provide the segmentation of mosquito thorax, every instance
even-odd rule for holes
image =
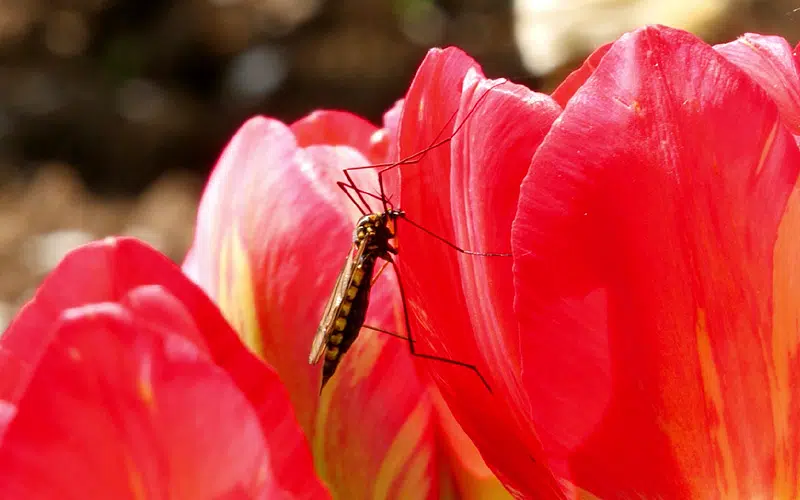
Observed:
[[[369,235],[374,235],[378,226],[385,225],[383,214],[377,213],[368,214],[360,218],[357,223],[353,235],[353,243],[357,245]]]

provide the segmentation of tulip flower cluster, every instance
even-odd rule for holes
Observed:
[[[0,339],[0,498],[230,499],[281,498],[800,498],[800,207],[800,58],[782,38],[748,34],[726,45],[711,46],[685,32],[654,25],[630,33],[597,51],[550,96],[484,76],[475,61],[458,49],[430,50],[403,100],[387,112],[380,128],[346,112],[318,111],[290,125],[262,116],[249,120],[229,142],[210,178],[198,211],[196,238],[181,269],[136,239],[116,238],[77,248],[50,275]],[[383,194],[407,214],[395,221],[396,271],[390,265],[374,283],[366,324],[413,337],[416,351],[474,365],[490,386],[464,366],[413,357],[405,340],[364,329],[320,395],[321,366],[308,363],[309,348],[326,301],[352,243],[353,226],[362,213],[338,185],[344,169],[407,159],[382,175]],[[383,210],[376,168],[349,171],[373,211]],[[459,252],[442,240],[466,250],[510,255],[485,256]]]

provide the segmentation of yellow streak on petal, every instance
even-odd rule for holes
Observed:
[[[793,400],[793,387],[799,374],[792,371],[791,364],[797,366],[800,353],[800,333],[797,328],[800,323],[800,312],[797,299],[800,295],[800,237],[800,191],[796,188],[790,196],[784,216],[779,227],[777,240],[774,251],[773,284],[773,327],[771,347],[771,364],[767,364],[771,395],[774,433],[775,437],[775,473],[773,494],[775,498],[791,498],[800,495],[800,466],[796,448],[797,444],[798,423],[789,421],[793,407],[799,403]]]
[[[155,412],[155,402],[154,391],[151,378],[149,373],[141,375],[138,381],[137,388],[138,394],[140,398],[149,411]]]
[[[350,388],[355,388],[367,378],[372,372],[387,341],[387,335],[367,330],[362,330],[347,355],[346,376]]]
[[[349,498],[347,492],[337,491],[337,484],[341,490],[341,475],[346,473],[338,463],[328,463],[329,460],[335,460],[336,456],[331,454],[332,441],[348,431],[352,424],[341,420],[341,413],[331,407],[336,405],[343,394],[359,390],[359,386],[370,376],[386,342],[386,335],[370,331],[363,331],[343,359],[336,373],[327,383],[319,398],[318,409],[315,413],[314,432],[311,443],[317,475],[322,479],[335,498]]]
[[[244,343],[256,354],[263,357],[263,342],[257,316],[252,272],[248,255],[239,236],[238,229],[235,223],[226,234],[221,243],[220,250],[218,304],[224,316],[237,332]]]
[[[465,432],[453,415],[436,386],[430,386],[429,391],[444,434],[444,438],[448,444],[448,451],[452,457],[451,462],[454,478],[458,486],[459,498],[466,500],[474,499],[509,500],[513,497],[488,467],[484,461],[477,447]]]
[[[326,443],[336,432],[329,428],[329,416],[332,412],[330,408],[332,395],[339,392],[339,377],[334,376],[328,382],[324,390],[321,394],[318,409],[316,413],[315,431],[311,442],[315,468],[317,474],[325,483],[331,493],[336,492],[329,480],[329,473],[325,454],[326,448]]]
[[[67,352],[68,355],[71,360],[75,362],[81,362],[82,358],[81,353],[79,349],[75,347],[68,347]]]
[[[404,498],[425,498],[431,487],[431,479],[428,475],[428,465],[432,459],[430,446],[421,442],[430,416],[431,406],[423,397],[411,413],[395,437],[381,465],[374,483],[373,498],[382,499],[391,497]],[[393,482],[402,471],[408,463],[407,473],[399,490]]]
[[[410,463],[406,471],[404,480],[397,492],[397,498],[420,498],[431,489],[429,474],[429,467],[432,453],[430,449],[426,447],[425,449],[413,455]],[[384,496],[374,496],[377,499],[388,498]]]
[[[773,125],[767,138],[762,149],[761,155],[755,169],[754,174],[756,176],[760,174],[762,170],[767,158],[772,150],[773,144],[780,126],[781,131],[783,127],[779,125],[780,121],[776,120]]]
[[[601,500],[601,498],[594,495],[588,491],[576,487],[575,494],[575,498],[578,500]]]
[[[734,456],[725,422],[725,408],[721,382],[715,363],[704,310],[698,309],[696,329],[699,361],[705,394],[707,399],[706,413],[715,417],[710,423],[710,437],[716,446],[715,460],[715,468],[718,490],[722,498],[740,498],[734,464]],[[702,496],[708,492],[697,491],[696,493]]]
[[[128,473],[128,482],[132,498],[136,500],[145,500],[148,496],[145,489],[144,482],[141,472],[135,465],[133,460],[129,454],[125,452],[124,458],[126,469]]]

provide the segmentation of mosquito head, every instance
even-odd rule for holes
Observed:
[[[391,208],[385,212],[386,217],[391,220],[393,221],[397,219],[405,216],[405,212],[403,210]]]

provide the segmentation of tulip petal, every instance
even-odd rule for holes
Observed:
[[[477,448],[458,423],[438,390],[432,387],[431,395],[441,429],[443,438],[446,442],[445,448],[449,451],[450,465],[455,477],[455,491],[451,496],[464,499],[489,499],[498,500],[512,498],[510,494],[486,464]]]
[[[432,420],[432,407],[403,340],[364,329],[320,395],[320,367],[307,364],[308,352],[328,294],[352,244],[352,230],[360,212],[336,186],[343,168],[364,165],[368,160],[352,146],[333,146],[315,143],[300,149],[288,128],[277,122],[258,118],[247,123],[228,146],[210,180],[199,211],[197,237],[187,267],[211,294],[253,349],[274,365],[289,389],[303,427],[312,442],[317,470],[335,497],[379,497],[400,492],[410,498],[433,498],[449,479],[442,469],[437,430]],[[403,331],[391,267],[380,275],[373,287],[366,324],[393,331]],[[358,187],[376,183],[378,177],[368,168],[353,176]],[[305,129],[306,141],[315,134]]]
[[[325,302],[339,271],[338,265],[318,266],[314,262],[343,263],[350,244],[351,222],[359,213],[334,183],[344,161],[348,166],[366,163],[364,157],[348,147],[313,146],[307,149],[298,149],[291,131],[278,121],[256,118],[247,122],[231,141],[212,174],[199,208],[196,236],[192,251],[198,282],[216,300],[224,314],[253,350],[275,367],[288,389],[302,426],[310,436],[318,398],[321,372],[318,367],[308,365],[308,351]]]
[[[566,107],[567,103],[594,72],[602,59],[614,43],[607,43],[594,51],[584,62],[580,68],[569,74],[559,86],[555,89],[551,95],[552,99],[558,103],[562,108]]]
[[[155,283],[164,283],[176,291],[191,285],[174,265],[145,245],[131,239],[122,238],[106,240],[89,244],[67,255],[58,267],[58,272],[51,273],[43,282],[33,299],[23,307],[12,323],[4,333],[0,342],[0,351],[13,362],[25,361],[15,377],[9,369],[4,371],[3,384],[13,385],[17,390],[14,394],[0,393],[13,402],[24,389],[28,372],[36,365],[38,358],[50,339],[45,334],[64,309],[81,306],[90,303],[119,300],[130,288]],[[138,272],[151,265],[168,269],[163,276]],[[40,335],[29,335],[31,331],[44,332]],[[9,382],[18,378],[19,382]]]
[[[485,95],[497,82],[482,78],[473,72],[468,72],[464,82],[458,119],[463,119],[475,106],[480,106],[466,124],[462,133],[456,134],[452,144],[450,184],[452,223],[456,229],[454,238],[462,248],[485,252],[511,252],[511,225],[516,213],[520,184],[528,169],[531,158],[561,110],[548,96],[532,92],[524,87],[509,84],[499,88],[499,92]],[[479,257],[464,255],[460,257],[461,280],[471,322],[484,357],[490,365],[513,366],[518,373],[519,361],[517,328],[513,318],[513,278],[510,257]],[[508,383],[515,377],[510,373],[506,373]],[[444,254],[454,255],[448,249],[442,248]],[[521,121],[526,127],[516,127]],[[480,286],[491,282],[491,287]]]
[[[71,310],[56,328],[53,341],[47,348],[0,446],[0,489],[12,498],[217,498],[234,493],[246,493],[248,498],[267,498],[270,492],[282,493],[269,467],[268,454],[257,416],[227,375],[190,343],[178,336],[155,332],[137,322],[118,305],[97,305]]]
[[[334,111],[316,111],[291,125],[291,130],[295,135],[298,147],[310,149],[310,146],[348,146],[364,156],[363,163],[343,165],[339,167],[367,167],[384,163],[391,145],[389,140],[390,136],[386,128],[379,129],[365,120],[349,113]],[[374,168],[358,168],[349,172],[355,186],[363,190],[378,194],[379,188]],[[365,195],[360,198],[353,190],[348,190],[358,205],[366,207],[366,212],[375,212],[379,204],[375,198]],[[346,179],[343,175],[341,181]]]
[[[349,146],[362,153],[368,161],[365,165],[384,161],[386,148],[385,137],[383,131],[362,118],[347,112],[338,111],[320,110],[312,113],[293,123],[290,128],[295,137],[298,147],[304,148],[314,145],[341,146]]]
[[[800,241],[797,237],[800,230],[800,187],[796,184],[789,199],[785,214],[780,224],[774,253],[773,284],[774,303],[772,316],[773,334],[770,345],[766,346],[775,361],[774,371],[769,373],[769,383],[771,392],[775,451],[774,498],[790,498],[797,495],[800,482],[800,462],[797,458],[800,447],[800,432],[797,424],[800,420],[800,411],[798,381],[800,374],[800,333],[796,327],[800,322],[800,304],[797,299],[800,295],[795,277],[799,271]]]
[[[599,497],[637,496],[671,498],[719,497],[766,498],[797,496],[797,420],[787,423],[787,402],[798,398],[797,336],[776,323],[772,313],[775,242],[789,196],[797,180],[800,154],[773,101],[746,75],[692,35],[663,27],[649,27],[622,37],[605,56],[596,71],[573,98],[539,150],[523,184],[513,234],[517,294],[516,311],[521,327],[523,374],[537,430],[549,453],[564,458],[570,481]],[[795,451],[781,467],[789,448]]]
[[[360,117],[349,112],[328,110],[319,110],[311,113],[293,123],[290,127],[292,133],[298,146],[303,148],[314,145],[328,145],[332,146],[343,145],[351,146],[360,151],[368,151],[371,145],[371,138],[378,131],[377,127]]]
[[[376,332],[362,331],[360,341],[355,343],[321,396],[314,447],[320,472],[337,496],[343,498],[437,498],[440,485],[440,462],[443,458],[437,444],[432,405],[425,393],[404,342]],[[361,430],[356,432],[354,424]]]
[[[399,152],[403,158],[457,132],[449,147],[430,149],[418,163],[400,167],[402,207],[409,219],[433,233],[471,251],[508,252],[518,187],[539,142],[561,109],[553,101],[516,85],[485,80],[475,62],[459,50],[430,51],[407,95],[400,127]],[[537,440],[529,432],[527,422],[497,410],[499,401],[509,397],[521,406],[526,404],[518,390],[518,343],[515,324],[505,324],[505,318],[511,315],[512,293],[511,258],[463,255],[406,221],[398,221],[399,262],[418,350],[476,366],[481,373],[490,375],[491,394],[474,372],[464,367],[431,360],[422,363],[435,374],[443,395],[459,423],[475,442],[491,468],[511,491],[534,491],[543,496],[559,496],[561,488],[549,472]],[[516,469],[498,471],[493,461],[516,464]],[[502,368],[496,372],[488,368],[493,364]],[[531,128],[508,125],[526,123]]]
[[[236,385],[233,398],[244,398],[260,422],[263,435],[270,449],[270,465],[280,488],[300,497],[324,495],[324,491],[313,473],[309,450],[288,402],[288,398],[275,373],[248,352],[205,294],[189,281],[171,261],[143,243],[126,237],[92,243],[72,251],[50,275],[0,340],[0,350],[26,368],[25,374],[17,378],[25,382],[16,387],[13,402],[30,397],[31,391],[50,391],[34,388],[31,377],[38,377],[41,370],[50,370],[42,356],[52,355],[64,362],[62,350],[52,345],[61,346],[54,324],[67,324],[80,341],[93,341],[94,337],[80,332],[85,326],[88,331],[106,328],[93,322],[96,314],[108,314],[116,329],[159,333],[170,338],[170,350],[182,345],[182,352],[197,352],[196,357],[207,358],[213,372],[219,372]],[[108,346],[109,351],[123,349],[124,343]],[[75,312],[64,318],[65,310],[83,312],[77,320]],[[126,306],[124,314],[118,311],[115,302]],[[72,382],[86,375],[75,373]],[[60,413],[44,413],[40,418]],[[179,399],[181,395],[173,394],[170,399]]]
[[[749,33],[732,42],[714,47],[720,54],[746,72],[776,103],[783,119],[795,135],[800,135],[800,67],[792,48],[784,38],[773,36],[766,36]]]

